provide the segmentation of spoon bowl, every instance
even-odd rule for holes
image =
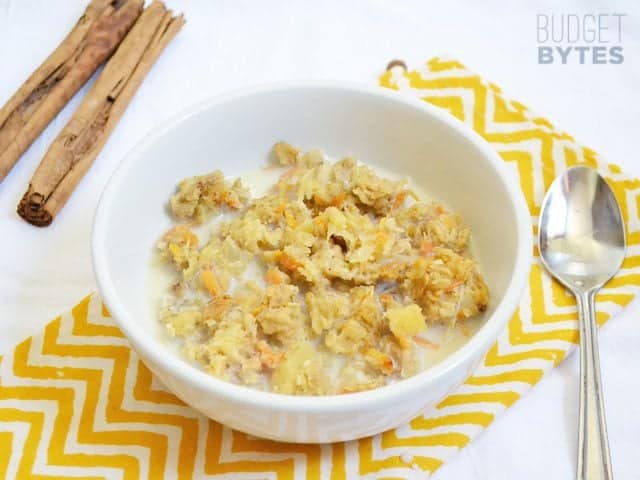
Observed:
[[[623,219],[617,202],[611,189],[605,180],[593,169],[583,166],[577,166],[568,169],[553,182],[544,201],[540,217],[539,242],[541,259],[556,278],[569,288],[599,288],[619,270],[625,255],[625,235]]]
[[[547,269],[576,296],[578,306],[580,333],[580,393],[577,480],[613,480],[607,435],[597,341],[597,329],[595,309],[595,294],[620,268],[624,259],[626,248],[624,222],[618,203],[609,185],[595,170],[585,166],[575,166],[567,170],[553,182],[543,202],[539,226],[539,244],[540,258]]]

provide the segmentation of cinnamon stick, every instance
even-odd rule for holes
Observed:
[[[106,66],[69,122],[51,145],[33,176],[28,189],[17,207],[18,214],[28,222],[37,226],[48,226],[68,199],[101,150],[145,76],[166,46],[185,23],[182,16],[175,17],[160,1],[154,1],[141,15]]]
[[[75,26],[63,41],[26,81],[0,110],[0,183],[24,152],[77,91],[81,88],[97,69],[114,51],[141,13],[144,0],[92,0]]]

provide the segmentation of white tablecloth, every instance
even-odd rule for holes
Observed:
[[[5,351],[96,288],[92,273],[89,244],[92,218],[101,189],[124,154],[154,127],[189,104],[243,86],[280,80],[309,78],[340,79],[373,83],[389,59],[401,57],[414,66],[435,54],[448,53],[501,86],[509,95],[526,103],[608,159],[640,177],[640,96],[639,89],[640,2],[581,2],[574,0],[559,5],[548,1],[514,2],[442,2],[377,0],[346,2],[342,0],[329,1],[167,0],[170,6],[185,13],[187,25],[154,67],[89,174],[51,227],[40,230],[24,223],[14,211],[30,177],[48,145],[78,105],[78,94],[40,137],[0,186],[0,352]],[[577,420],[578,358],[574,354],[434,476],[438,479],[566,479],[574,476]],[[613,463],[617,479],[640,479],[636,456],[640,442],[640,334],[640,306],[636,302],[601,331],[600,344]],[[0,0],[0,105],[5,101],[69,30],[84,8],[85,0]],[[537,64],[536,15],[540,13],[627,13],[623,20],[623,65],[541,65]]]

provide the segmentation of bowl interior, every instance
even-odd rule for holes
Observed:
[[[148,294],[149,270],[155,242],[172,225],[165,206],[178,181],[185,177],[220,169],[228,176],[236,176],[264,165],[274,141],[285,140],[304,149],[318,147],[334,158],[350,155],[369,164],[409,177],[430,195],[461,214],[472,230],[475,252],[490,289],[491,299],[487,323],[512,281],[517,264],[519,235],[518,209],[501,172],[506,170],[495,157],[491,159],[476,138],[457,127],[449,115],[401,98],[397,93],[346,87],[316,85],[265,89],[212,101],[194,108],[176,121],[153,133],[128,156],[112,179],[101,200],[94,241],[98,280],[103,290],[109,290],[108,299],[124,307],[126,318],[116,318],[119,323],[134,322],[151,338],[161,341],[165,336]]]

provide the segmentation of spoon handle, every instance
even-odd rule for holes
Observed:
[[[576,292],[579,314],[580,336],[580,388],[577,480],[613,480],[607,433],[599,361],[595,307],[595,299],[596,289],[585,292]]]

